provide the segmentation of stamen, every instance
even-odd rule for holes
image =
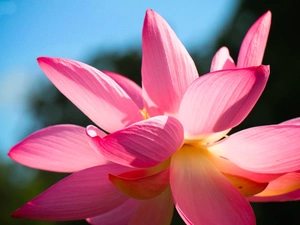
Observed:
[[[149,119],[150,117],[148,113],[147,112],[146,108],[145,107],[141,110],[140,111],[141,113],[145,119]]]

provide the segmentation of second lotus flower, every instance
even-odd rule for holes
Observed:
[[[296,200],[300,198],[300,150],[300,133],[299,118],[281,124],[251,128],[226,137],[229,131],[243,121],[255,104],[263,91],[269,76],[269,66],[261,65],[271,22],[271,13],[267,12],[250,28],[243,42],[236,67],[226,47],[218,51],[212,62],[211,73],[199,77],[195,66],[190,56],[173,31],[160,15],[149,9],[144,20],[142,51],[142,88],[123,76],[110,72],[102,72],[82,63],[66,59],[42,57],[38,59],[39,65],[54,85],[97,125],[107,132],[106,133],[92,125],[85,128],[73,125],[60,125],[48,127],[31,135],[10,150],[9,156],[18,163],[34,168],[58,172],[71,172],[72,174],[54,185],[13,213],[14,217],[42,220],[70,220],[85,219],[92,224],[155,224],[159,225],[170,224],[172,218],[174,205],[186,224],[224,224],[255,224],[255,216],[248,201]]]

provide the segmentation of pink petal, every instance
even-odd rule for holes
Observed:
[[[283,122],[278,125],[300,125],[300,117],[292,119],[291,119]]]
[[[126,77],[116,73],[107,71],[101,71],[104,73],[114,80],[129,96],[136,104],[140,110],[144,108],[143,100],[142,95],[142,88],[139,86],[134,82]]]
[[[95,217],[89,218],[87,220],[90,224],[95,225],[117,225],[128,224],[131,218],[138,207],[141,203],[141,201],[129,198],[128,200],[118,207],[104,214]]]
[[[65,59],[53,58],[47,58],[43,57],[38,59],[39,65],[54,85],[80,109],[84,113],[95,123],[108,132],[113,132],[127,126],[132,123],[142,120],[143,118],[138,108],[125,91],[114,81],[109,77],[101,72],[83,63]]]
[[[210,70],[211,72],[219,70],[234,69],[236,68],[235,64],[229,53],[229,51],[227,47],[222,47],[222,48],[218,50],[216,54],[214,55],[211,66]]]
[[[300,188],[300,173],[294,172],[292,173],[288,173],[281,176],[275,180],[271,181],[266,189],[262,192],[255,196],[262,196],[260,197],[269,196],[275,196],[284,194],[289,193],[296,190]]]
[[[198,77],[198,73],[193,61],[187,51],[174,32],[163,18],[155,12],[151,10],[147,10],[145,18],[143,30],[142,55],[142,73],[143,95],[147,102],[145,103],[149,115],[154,116],[158,109],[160,114],[168,114],[173,115],[177,114],[182,97],[188,86]]]
[[[296,201],[300,200],[300,189],[297,189],[296,191],[290,192],[286,194],[275,196],[271,196],[265,197],[255,196],[248,198],[249,201],[254,202],[277,202],[292,201]]]
[[[169,185],[169,168],[158,173],[146,176],[140,177],[136,177],[134,172],[131,174],[126,173],[126,177],[121,175],[117,176],[109,174],[109,178],[112,183],[120,190],[125,194],[132,198],[144,200],[153,198],[157,196],[163,192]]]
[[[250,128],[234,134],[214,146],[211,147],[210,150],[228,159],[240,167],[247,170],[260,173],[278,174],[300,170],[300,127],[296,125],[274,125],[272,126],[265,126]]]
[[[129,223],[129,225],[135,225],[139,224],[148,225],[165,225],[170,224],[172,219],[174,206],[172,196],[169,188],[167,188],[163,193],[156,197],[149,200],[142,201],[138,208],[137,209]]]
[[[19,163],[33,168],[51,171],[62,172],[72,172],[99,165],[109,162],[104,157],[96,153],[88,143],[88,139],[85,132],[85,128],[73,125],[58,125],[56,126],[51,126],[38,131],[32,134],[11,149],[8,155],[15,161]],[[102,132],[101,136],[103,137],[106,135]]]
[[[268,11],[255,22],[248,31],[241,45],[237,63],[237,67],[241,68],[253,66],[258,66],[262,64],[263,57],[266,45],[271,24],[271,13],[272,12]]]
[[[108,179],[108,172],[119,173],[124,172],[129,169],[113,164],[110,165],[100,166],[90,168],[74,173],[57,183],[35,198],[17,210],[12,215],[13,217],[40,220],[53,220],[58,221],[83,219],[105,213],[117,207],[126,201],[128,197],[122,194]]]
[[[280,177],[283,174],[272,174],[258,173],[246,170],[239,167],[227,159],[208,153],[207,156],[208,157],[210,161],[218,170],[224,174],[229,174],[238,176],[249,179],[256,182],[263,183],[267,183]]]
[[[258,67],[254,67],[242,69],[216,71],[200,77],[189,87],[182,100],[179,112],[179,119],[182,123],[185,130],[185,139],[197,139],[206,134],[210,134],[223,131],[232,128],[242,122],[252,109],[260,96],[266,84],[269,73],[269,66],[260,66]]]
[[[91,145],[109,160],[118,164],[140,168],[146,168],[154,166],[168,159],[176,150],[180,148],[183,142],[183,130],[182,126],[178,120],[172,117],[164,116],[157,116],[131,125],[122,130],[108,135],[103,138],[96,135],[95,127],[90,126],[86,129],[91,138]]]
[[[237,190],[234,186],[230,184],[226,178],[213,166],[202,152],[193,147],[185,145],[172,156],[170,170],[170,180],[171,188],[176,208],[184,221],[188,224],[200,225],[213,224],[231,225],[236,224],[251,225],[255,224],[255,217],[251,207],[247,201]]]

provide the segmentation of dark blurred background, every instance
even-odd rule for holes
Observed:
[[[245,0],[240,3],[231,23],[226,26],[216,42],[206,46],[203,52],[203,46],[193,48],[190,52],[198,68],[200,74],[208,73],[210,67],[210,63],[214,53],[222,46],[227,46],[232,56],[236,61],[241,42],[245,34],[255,20],[268,10],[272,10],[272,25],[263,63],[271,65],[271,75],[265,91],[251,113],[243,123],[232,132],[253,126],[278,123],[296,117],[300,117],[300,76],[297,69],[300,64],[299,43],[300,0]],[[10,219],[9,214],[26,202],[66,175],[33,170],[0,158],[1,162],[0,167],[0,210],[0,224],[7,225],[29,225],[88,224],[84,221],[60,222],[47,222]],[[69,123],[85,126],[92,123],[87,118],[50,84],[46,85],[30,94],[30,106],[31,112],[41,127],[57,124]],[[141,46],[119,53],[117,49],[95,54],[87,63],[101,70],[108,70],[120,73],[126,76],[140,84],[141,58]],[[257,225],[266,225],[270,224],[277,225],[300,225],[300,202],[288,202],[286,203],[258,203],[252,204],[257,218]],[[172,224],[185,224],[175,214]],[[23,135],[28,135],[34,128]]]

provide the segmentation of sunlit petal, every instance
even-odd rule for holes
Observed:
[[[271,24],[271,13],[272,12],[268,11],[256,21],[248,31],[241,45],[237,63],[237,67],[242,68],[244,67],[257,66],[261,65],[268,37]]]
[[[152,116],[157,115],[158,111],[162,114],[166,114],[173,115],[177,114],[182,97],[188,86],[199,76],[193,61],[185,48],[179,40],[174,32],[162,17],[152,10],[147,10],[145,18],[143,30],[142,55],[142,73],[143,95],[146,100],[146,105],[148,113]]]
[[[45,128],[34,133],[29,136],[11,149],[8,154],[13,160],[19,163],[33,168],[51,171],[62,172],[73,172],[87,168],[107,163],[108,161],[101,155],[95,152],[88,142],[88,138],[85,132],[85,128],[74,125],[57,125]],[[102,132],[98,133],[102,138],[106,135]]]
[[[207,153],[209,154],[205,154],[218,170],[224,174],[229,174],[238,176],[242,177],[261,183],[267,183],[280,177],[283,174],[276,174],[258,173],[243,169],[234,164],[234,163],[223,157],[219,157],[218,155],[213,155],[215,154]]]
[[[144,105],[143,104],[142,92],[142,88],[139,86],[134,82],[126,77],[116,73],[108,71],[101,71],[110,77],[125,91],[136,104],[137,105],[139,109],[143,109]]]
[[[234,69],[236,68],[235,64],[229,53],[229,51],[227,47],[223,47],[219,49],[214,56],[212,61],[210,70],[211,72],[219,70]]]
[[[113,132],[135,122],[142,120],[143,118],[137,106],[123,89],[113,80],[105,74],[94,68],[83,63],[71,60],[56,58],[51,58],[41,57],[38,60],[40,66],[44,72],[55,86],[71,101],[95,123],[103,129],[109,132]]]
[[[170,179],[171,188],[176,208],[184,221],[188,224],[200,225],[215,224],[230,225],[234,224],[255,225],[255,219],[254,214],[250,205],[247,201],[238,191],[209,161],[204,154],[192,147],[188,146],[184,146],[179,151],[174,154],[171,160]]]
[[[205,134],[210,134],[223,131],[232,128],[242,122],[252,109],[263,91],[267,81],[269,73],[269,66],[261,66],[259,67],[252,67],[243,69],[227,70],[218,71],[204,75],[193,82],[186,92],[181,103],[179,113],[179,119],[182,123],[185,131],[185,139],[197,139]]]
[[[283,122],[278,125],[300,125],[300,117],[292,119],[291,119]]]
[[[95,127],[91,126],[87,127],[87,132],[90,136],[91,144],[97,152],[98,151],[109,160],[122,165],[140,168],[146,168],[154,166],[168,159],[183,143],[183,130],[182,126],[178,120],[172,117],[164,116],[157,116],[131,125],[124,129],[108,135],[103,138],[96,136]]]
[[[212,151],[228,159],[240,167],[247,170],[260,173],[278,174],[283,173],[296,171],[300,170],[300,126],[296,125],[273,125],[271,126],[263,126],[250,128],[231,135],[219,143],[210,148]]]

